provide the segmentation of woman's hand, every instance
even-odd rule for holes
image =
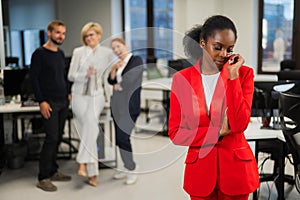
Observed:
[[[229,134],[230,132],[230,128],[228,122],[228,118],[226,114],[225,114],[223,122],[222,127],[219,133],[220,133],[220,136],[224,136]]]
[[[86,77],[88,78],[93,75],[97,73],[97,71],[93,66],[89,66],[89,69],[88,67]]]
[[[112,70],[116,70],[115,71],[123,65],[123,61],[119,60],[121,61],[119,61],[112,66]]]
[[[228,61],[229,63],[228,67],[229,77],[230,80],[233,80],[239,77],[239,68],[243,65],[245,61],[243,57],[238,54],[235,54],[231,55]]]
[[[113,87],[114,90],[118,91],[122,91],[122,88],[120,84],[114,84]]]
[[[116,73],[117,69],[121,67],[123,65],[123,61],[119,60],[121,61],[119,61],[112,66],[110,73],[110,77],[111,79],[115,79],[116,75]]]

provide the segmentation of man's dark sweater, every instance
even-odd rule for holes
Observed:
[[[30,77],[32,85],[35,95],[36,101],[41,102],[45,101],[49,99],[63,99],[67,98],[68,88],[68,84],[66,80],[66,74],[65,57],[63,51],[59,49],[55,52],[47,49],[43,47],[39,47],[41,48],[36,49],[32,56],[31,61],[30,73]]]

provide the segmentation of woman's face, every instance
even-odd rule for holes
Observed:
[[[91,30],[88,30],[84,36],[85,41],[88,46],[92,48],[95,48],[99,43],[101,38],[101,34],[97,34],[94,30],[90,29]]]
[[[120,58],[122,61],[125,58],[128,52],[127,46],[118,41],[113,41],[111,45],[112,50],[114,54]]]
[[[233,31],[229,29],[226,29],[222,30],[217,30],[215,33],[214,37],[208,37],[206,44],[204,40],[200,40],[200,44],[203,49],[206,50],[207,53],[211,58],[213,62],[217,67],[220,71],[221,70],[224,64],[228,61],[229,57],[233,54],[233,50],[236,40],[235,35]]]

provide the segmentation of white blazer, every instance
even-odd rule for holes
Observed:
[[[98,45],[95,51],[88,46],[84,46],[78,47],[74,49],[71,61],[68,75],[68,79],[73,82],[72,89],[72,93],[79,94],[84,94],[84,90],[86,89],[86,85],[88,78],[86,78],[87,70],[89,66],[93,66],[97,71],[97,90],[92,94],[93,96],[98,95],[104,95],[102,86],[103,80],[106,71],[109,71],[109,67],[113,60],[113,54],[110,48]]]

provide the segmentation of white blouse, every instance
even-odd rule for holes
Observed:
[[[118,68],[117,72],[116,73],[116,78],[118,83],[121,83],[122,81],[122,73],[131,57],[132,57],[132,53],[130,53],[124,58],[122,66]]]
[[[220,75],[220,72],[217,73],[212,75],[207,75],[201,74],[202,78],[202,84],[203,86],[205,99],[206,103],[207,110],[209,113],[210,107],[210,106],[215,89],[218,79]]]

